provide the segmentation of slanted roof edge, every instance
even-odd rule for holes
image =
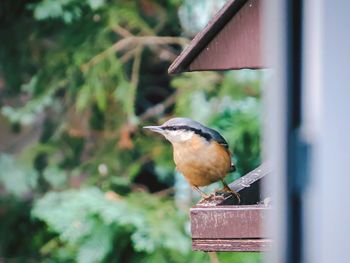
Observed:
[[[188,67],[194,59],[217,34],[230,20],[243,6],[248,0],[229,0],[218,12],[210,21],[205,28],[196,35],[187,48],[185,48],[169,67],[168,72],[170,74],[175,74],[183,72],[188,71]]]

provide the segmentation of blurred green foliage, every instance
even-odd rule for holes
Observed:
[[[177,9],[188,9],[196,1],[120,0],[46,0],[15,2],[8,0],[0,4],[1,23],[0,62],[1,123],[0,132],[1,151],[0,158],[0,258],[19,262],[211,262],[207,253],[191,252],[189,232],[188,211],[176,206],[170,191],[174,185],[174,168],[170,145],[158,136],[145,134],[140,127],[144,125],[161,123],[172,116],[188,116],[219,130],[229,142],[238,170],[228,180],[237,178],[260,164],[260,80],[263,73],[255,71],[186,73],[171,77],[167,75],[167,68],[188,41],[183,32],[192,31],[180,27]],[[219,253],[220,262],[261,262],[261,256],[256,253]]]

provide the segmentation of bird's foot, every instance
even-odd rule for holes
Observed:
[[[201,190],[196,186],[192,186],[193,189],[198,192],[201,196],[201,201],[204,200],[209,199],[214,195],[212,194],[209,195],[207,194]]]
[[[209,194],[203,194],[202,193],[201,198],[199,202],[206,201],[211,199],[216,196],[215,195],[215,194],[212,193],[212,194],[207,195]]]
[[[208,194],[206,198],[202,198],[197,204],[197,205],[202,206],[216,206],[220,204],[225,201],[225,197],[222,195],[218,195],[215,193],[213,193],[209,195]]]
[[[219,191],[225,193],[231,193],[229,194],[234,195],[238,202],[238,204],[241,202],[240,197],[240,195],[235,191],[230,188],[224,180],[221,180],[223,184],[223,188]]]
[[[224,187],[224,188],[219,190],[215,192],[216,195],[220,195],[225,197],[225,199],[230,198],[228,197],[234,196],[236,198],[238,205],[241,202],[239,193],[238,193],[234,191],[228,187]]]

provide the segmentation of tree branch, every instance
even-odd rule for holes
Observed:
[[[162,102],[157,104],[152,107],[149,108],[143,113],[139,116],[139,120],[142,122],[143,122],[155,116],[157,116],[163,113],[166,109],[174,104],[175,104],[177,96],[178,96],[178,92],[176,91],[168,97]]]
[[[90,67],[95,65],[99,63],[112,53],[120,51],[124,49],[130,49],[130,47],[134,47],[140,45],[164,45],[175,44],[184,45],[189,42],[186,38],[178,37],[171,37],[163,36],[165,37],[155,36],[130,36],[122,39],[117,42],[107,49],[100,53],[95,56],[86,63],[81,66],[81,71],[83,72],[87,71]],[[126,34],[125,32],[122,34]]]

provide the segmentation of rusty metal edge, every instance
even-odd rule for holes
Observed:
[[[168,70],[168,74],[175,74],[183,72],[188,70],[188,67],[193,60],[202,50],[213,38],[232,17],[240,10],[247,1],[248,0],[229,0],[224,6],[213,18],[202,31],[199,32],[191,42],[187,48],[181,52],[181,53],[174,61],[170,66]]]

